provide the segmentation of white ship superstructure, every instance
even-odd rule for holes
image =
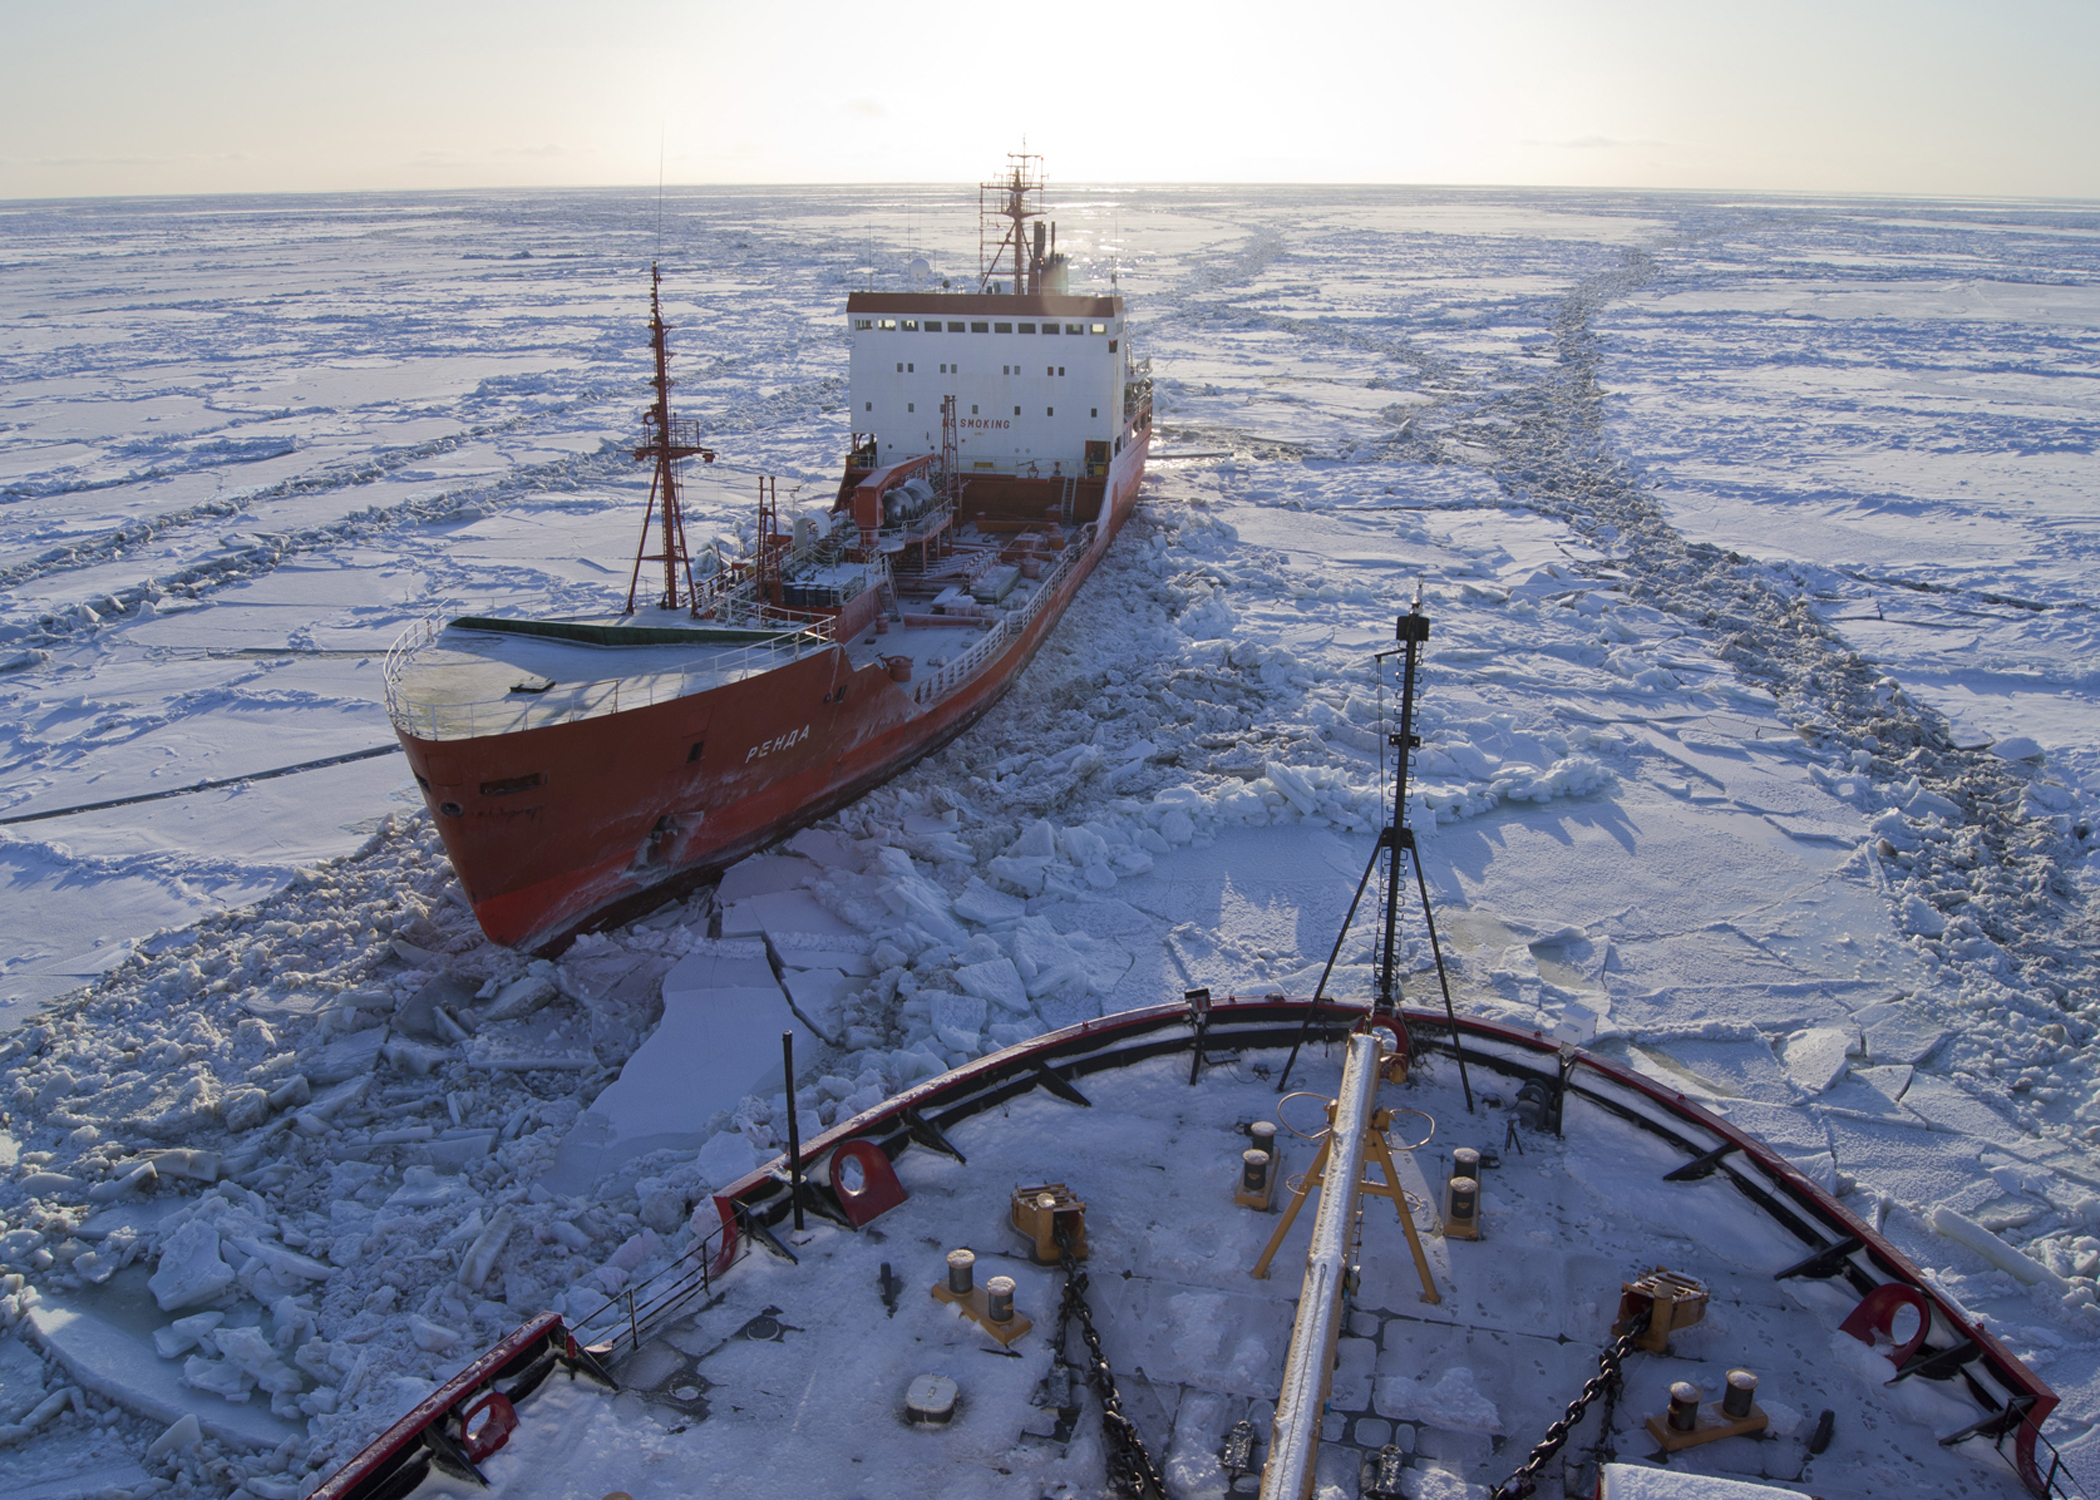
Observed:
[[[953,398],[960,473],[1102,477],[1126,438],[1125,392],[1133,382],[1122,340],[1123,304],[1119,296],[926,292],[854,294],[849,300],[852,340],[850,383],[854,428],[875,440],[877,466],[942,447],[942,399]]]

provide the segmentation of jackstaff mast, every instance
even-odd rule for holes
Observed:
[[[662,609],[697,608],[698,597],[693,583],[678,491],[677,461],[697,455],[710,464],[716,454],[699,443],[698,421],[674,419],[670,413],[667,329],[660,312],[660,268],[652,263],[651,330],[655,369],[652,383],[657,393],[653,405],[644,412],[644,442],[632,451],[636,462],[655,462],[650,498],[631,576],[626,612],[634,612],[640,570],[644,561],[663,563],[663,591],[656,604]],[[648,554],[651,527],[661,500],[661,551]],[[680,573],[684,574],[684,595],[680,591]]]

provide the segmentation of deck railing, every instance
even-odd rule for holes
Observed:
[[[1023,634],[1069,574],[1090,551],[1097,526],[1091,522],[1082,527],[1052,567],[1042,577],[1024,605],[1002,617],[959,656],[943,664],[914,687],[913,700],[922,706],[933,704],[975,675],[1011,641]]]
[[[604,1353],[609,1363],[635,1351],[657,1331],[697,1302],[703,1302],[712,1295],[712,1285],[749,1251],[749,1238],[723,1223],[718,1225],[655,1275],[608,1298],[599,1308],[579,1319],[569,1319],[569,1327],[578,1344]]]

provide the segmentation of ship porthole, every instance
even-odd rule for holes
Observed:
[[[446,801],[441,804],[441,812],[447,816],[454,817],[462,817],[464,809],[458,802]]]

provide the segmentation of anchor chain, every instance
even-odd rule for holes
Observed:
[[[1055,1233],[1065,1277],[1055,1352],[1060,1360],[1066,1357],[1066,1339],[1071,1320],[1076,1316],[1087,1352],[1088,1374],[1101,1403],[1110,1487],[1125,1500],[1169,1500],[1163,1478],[1146,1450],[1135,1425],[1124,1411],[1122,1399],[1086,1302],[1087,1275],[1074,1256],[1061,1229]]]
[[[1526,1463],[1492,1491],[1488,1500],[1527,1500],[1536,1492],[1538,1476],[1548,1462],[1565,1446],[1574,1427],[1579,1424],[1589,1405],[1600,1396],[1608,1396],[1606,1443],[1610,1442],[1608,1427],[1621,1379],[1624,1358],[1634,1352],[1649,1323],[1648,1311],[1637,1313],[1627,1332],[1608,1345],[1599,1356],[1598,1372],[1588,1380],[1568,1406],[1563,1417],[1549,1427],[1544,1437],[1531,1451]]]

